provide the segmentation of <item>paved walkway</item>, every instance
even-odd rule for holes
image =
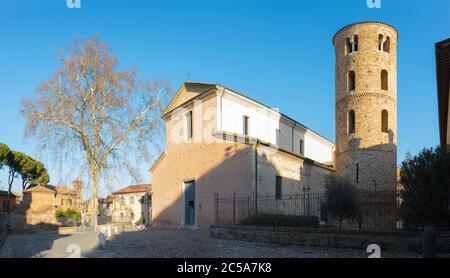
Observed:
[[[172,257],[185,258],[208,257],[231,258],[235,257],[258,258],[277,258],[290,257],[294,258],[317,257],[367,257],[365,250],[323,248],[296,246],[283,246],[272,244],[215,239],[211,238],[208,231],[177,230],[171,229],[149,229],[145,231],[123,233],[108,240],[103,248],[97,248],[99,242],[98,233],[89,232],[67,235],[34,234],[30,235],[10,235],[0,251],[0,257],[67,257],[72,256],[109,258],[110,257],[125,257],[168,258]],[[382,257],[417,257],[419,254],[405,253],[387,253],[382,251]]]
[[[49,234],[25,234],[9,235],[0,251],[0,258],[10,257],[17,258],[41,257],[48,258],[57,258],[80,257],[83,252],[89,251],[95,249],[98,245],[98,233],[94,232],[88,232],[84,233],[80,233],[67,235]]]

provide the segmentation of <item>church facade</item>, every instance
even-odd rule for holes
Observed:
[[[189,227],[207,227],[214,222],[214,196],[243,198],[251,196],[278,196],[308,192],[322,192],[326,175],[336,172],[349,178],[361,189],[396,189],[396,153],[397,135],[396,118],[397,110],[396,87],[396,51],[397,31],[390,25],[379,22],[362,22],[347,26],[338,31],[332,40],[336,51],[336,144],[291,118],[265,105],[242,94],[219,84],[199,82],[184,82],[162,115],[166,123],[166,149],[151,168],[153,192],[152,221],[156,226]]]

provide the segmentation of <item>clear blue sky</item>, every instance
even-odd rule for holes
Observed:
[[[385,21],[399,30],[398,55],[398,160],[402,161],[407,150],[414,154],[424,147],[438,145],[438,125],[435,71],[434,42],[450,37],[450,1],[429,0],[425,1],[383,0],[381,9],[368,9],[366,0],[342,1],[179,1],[148,1],[81,0],[81,9],[67,9],[66,0],[37,1],[0,0],[0,140],[14,149],[36,155],[32,142],[25,142],[23,137],[24,123],[18,113],[21,98],[32,96],[37,85],[48,78],[58,67],[56,52],[67,47],[74,35],[98,35],[111,45],[123,68],[137,66],[143,79],[161,78],[171,79],[174,90],[190,75],[190,80],[217,82],[239,91],[281,111],[334,141],[334,51],[331,39],[336,31],[347,24],[364,20]],[[76,176],[60,174],[56,167],[51,169],[52,183],[66,183]],[[131,181],[124,174],[114,187],[118,188]],[[3,170],[0,174],[1,187],[5,188],[6,176]],[[148,167],[143,167],[143,176],[150,182]]]

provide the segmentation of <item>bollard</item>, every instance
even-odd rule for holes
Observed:
[[[437,240],[436,234],[433,228],[433,227],[426,226],[424,230],[423,235],[423,244],[422,248],[423,258],[436,258]]]
[[[101,234],[100,232],[98,236],[99,240],[99,245],[100,249],[103,249],[104,245],[105,247],[106,241],[106,236],[102,231]]]

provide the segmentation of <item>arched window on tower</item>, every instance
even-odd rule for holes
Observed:
[[[348,38],[346,39],[345,48],[345,54],[348,54],[352,52],[352,43],[350,42],[350,38]]]
[[[351,38],[353,39],[347,38],[346,37],[345,50],[345,54],[347,54],[358,51],[358,35],[355,35]]]
[[[388,133],[389,129],[388,122],[388,114],[387,110],[382,110],[381,115],[381,131],[387,133]]]
[[[349,92],[355,90],[355,73],[352,69],[352,71],[349,71],[347,77],[347,91]]]
[[[383,44],[383,51],[387,52],[388,54],[390,51],[390,37],[388,36],[387,35],[386,39]]]
[[[384,90],[388,90],[388,72],[386,70],[382,70],[381,73],[381,89]]]
[[[381,34],[379,34],[378,39],[378,49],[379,51],[383,51],[383,35]]]
[[[348,125],[347,130],[348,134],[356,133],[355,132],[355,112],[354,110],[350,110],[348,113]]]

